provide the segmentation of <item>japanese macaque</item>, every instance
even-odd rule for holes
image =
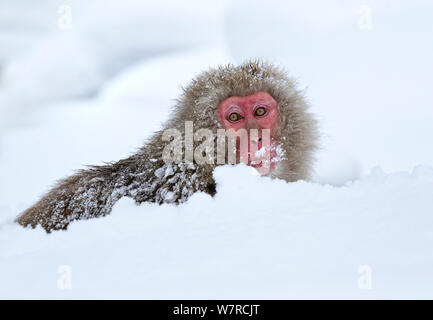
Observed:
[[[308,111],[308,106],[293,82],[284,71],[270,64],[259,61],[250,61],[238,66],[229,65],[204,72],[191,81],[177,101],[170,118],[163,127],[150,138],[138,152],[126,159],[103,166],[92,166],[58,182],[41,200],[21,214],[16,221],[21,225],[35,227],[40,224],[47,232],[66,228],[74,220],[106,216],[121,197],[132,197],[137,204],[148,202],[181,204],[197,191],[208,193],[212,196],[216,193],[216,185],[212,175],[215,167],[226,163],[243,162],[256,168],[262,175],[283,179],[289,182],[309,178],[317,139],[316,121]],[[220,138],[224,129],[232,133]],[[250,142],[246,148],[241,148],[245,141]],[[234,161],[226,160],[235,153]],[[229,140],[234,138],[235,143],[230,145]],[[239,132],[244,132],[244,140]]]

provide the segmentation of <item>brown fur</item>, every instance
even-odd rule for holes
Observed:
[[[296,90],[293,81],[281,70],[269,64],[258,61],[249,61],[239,66],[228,65],[204,72],[193,80],[186,88],[174,107],[171,117],[160,131],[156,133],[137,153],[128,158],[109,165],[91,167],[61,181],[46,195],[38,202],[15,220],[21,225],[35,227],[40,224],[48,233],[53,230],[66,229],[71,221],[109,215],[114,204],[123,196],[131,197],[139,204],[146,201],[155,202],[160,204],[165,202],[178,203],[186,201],[190,195],[198,191],[214,195],[216,188],[212,174],[215,165],[193,165],[185,163],[167,165],[162,159],[162,152],[166,144],[161,139],[163,131],[168,128],[175,128],[184,133],[184,121],[193,121],[195,130],[202,128],[216,129],[221,127],[217,117],[219,103],[231,96],[246,96],[259,91],[266,91],[277,101],[280,115],[278,128],[273,135],[281,144],[286,156],[278,164],[271,176],[289,181],[309,178],[317,137],[316,122],[308,111],[307,105],[300,92]]]

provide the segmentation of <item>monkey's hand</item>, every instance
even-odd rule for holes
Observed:
[[[24,226],[30,226],[34,228],[40,224],[48,233],[54,230],[66,229],[70,222],[74,220],[91,218],[105,215],[109,213],[117,200],[122,196],[119,191],[115,187],[114,179],[115,173],[107,170],[108,166],[103,171],[97,167],[87,170],[83,170],[72,176],[60,181],[55,187],[38,202],[20,215],[15,221]]]

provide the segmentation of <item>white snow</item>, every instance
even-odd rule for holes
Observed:
[[[427,2],[379,1],[372,3],[373,30],[356,29],[357,9],[363,3],[331,1],[311,11],[311,3],[292,2],[292,6],[274,3],[265,7],[250,1],[210,6],[197,1],[185,6],[173,2],[170,10],[164,11],[166,4],[143,5],[141,1],[129,0],[104,6],[97,0],[90,8],[78,0],[72,4],[75,26],[69,31],[54,30],[48,18],[53,10],[53,23],[57,24],[57,7],[53,0],[40,12],[41,18],[19,30],[7,26],[23,26],[27,16],[17,16],[22,9],[2,2],[0,17],[5,17],[0,24],[1,63],[5,60],[0,77],[0,298],[179,298],[214,299],[325,298],[433,298],[433,147],[433,94],[431,88],[433,70],[431,34],[433,5]],[[217,195],[196,194],[180,206],[147,204],[136,206],[130,198],[121,199],[108,217],[72,223],[68,230],[47,235],[42,229],[23,229],[12,220],[45,193],[54,182],[87,164],[97,164],[126,157],[135,151],[167,118],[182,85],[207,67],[255,56],[263,57],[283,65],[298,79],[320,123],[321,147],[317,157],[314,181],[291,183],[260,177],[253,169],[242,165],[220,167],[215,172]],[[117,10],[129,18],[113,22]],[[34,33],[21,30],[40,30]]]
[[[433,236],[431,229],[433,221],[433,167],[418,167],[411,173],[384,174],[379,168],[362,179],[343,187],[300,182],[290,184],[261,177],[251,173],[252,168],[241,166],[219,168],[214,172],[218,185],[216,198],[203,194],[194,194],[187,203],[178,206],[147,204],[137,207],[131,199],[124,198],[116,205],[112,214],[104,218],[73,223],[67,232],[57,232],[47,236],[43,230],[26,230],[10,223],[2,225],[0,235],[1,251],[0,298],[166,298],[178,299],[229,298],[406,298],[432,298]],[[72,273],[72,290],[59,290],[57,268],[68,265]],[[358,289],[358,268],[365,265],[372,269],[372,290]]]

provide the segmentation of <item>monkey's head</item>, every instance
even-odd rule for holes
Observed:
[[[184,93],[179,100],[172,118],[167,124],[167,127],[182,129],[183,121],[192,121],[194,125],[194,131],[201,128],[212,129],[232,129],[235,133],[245,129],[249,143],[246,151],[241,151],[239,137],[236,145],[238,157],[245,159],[248,164],[257,168],[261,173],[291,181],[309,178],[313,156],[317,143],[317,135],[316,122],[308,110],[308,106],[300,92],[295,87],[294,81],[288,77],[284,71],[268,63],[255,60],[246,62],[238,66],[229,65],[206,71],[199,75],[184,89]],[[266,170],[260,170],[264,165],[259,161],[265,156],[271,161]],[[265,141],[263,132],[267,132],[269,148],[261,148]],[[255,144],[259,152],[250,152],[250,146]]]

